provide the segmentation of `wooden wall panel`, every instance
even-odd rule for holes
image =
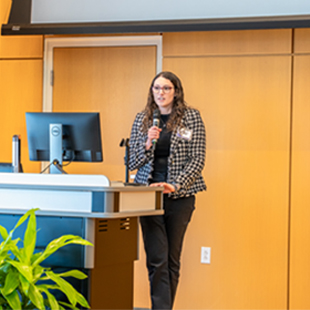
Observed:
[[[26,129],[25,112],[33,112],[42,111],[42,69],[43,67],[42,60],[2,60],[0,63],[0,100],[1,104],[0,123],[0,135],[1,147],[0,162],[12,162],[12,137],[16,134],[21,136],[21,159],[25,172],[39,172],[39,163],[29,161],[27,142]]]
[[[290,269],[290,309],[310,309],[310,296],[309,292],[310,280],[310,210],[310,191],[309,191],[310,177],[310,103],[309,105],[310,91],[309,85],[310,81],[310,54],[303,56],[295,56],[294,69],[294,88],[293,111],[293,122],[292,139],[293,143],[292,152],[292,194],[291,203],[292,207],[291,216],[291,243],[290,260],[291,264]]]
[[[304,29],[295,29],[294,32],[294,36],[295,40],[294,45],[294,52],[297,53],[309,53],[310,51],[310,28],[306,28]]]
[[[30,36],[0,36],[0,58],[43,58],[43,36],[36,36],[32,35]],[[0,0],[0,20],[1,26],[3,23],[7,23],[9,15],[11,4],[11,0]]]
[[[164,59],[164,69],[173,71],[181,78],[184,84],[186,98],[189,103],[200,110],[207,127],[208,136],[207,151],[207,162],[204,174],[209,190],[198,195],[197,209],[186,237],[183,256],[180,287],[176,299],[176,309],[286,309],[287,303],[288,240],[289,176],[290,106],[290,78],[291,58],[287,56],[264,56],[262,57],[243,57],[169,58]],[[211,265],[200,264],[200,246],[211,246]]]
[[[53,111],[60,112],[101,112],[101,122],[104,163],[72,163],[66,171],[74,173],[105,174],[112,180],[125,180],[125,169],[124,162],[125,148],[118,146],[123,138],[129,138],[131,127],[136,114],[143,109],[146,103],[149,84],[156,71],[156,47],[104,47],[100,48],[56,48],[54,54],[54,72],[55,79],[53,99]]]
[[[11,1],[9,0],[2,0],[0,3],[0,19],[1,23],[6,23],[8,21],[10,10],[11,5]]]
[[[43,40],[42,36],[16,36],[12,37],[6,36],[0,36],[0,58],[10,59],[23,58],[36,58],[43,59]]]
[[[291,53],[291,34],[292,30],[288,29],[278,29],[274,30],[256,30],[234,31],[220,31],[198,32],[172,33],[163,33],[163,54],[165,57],[174,56],[195,56],[195,57],[203,55],[233,55],[260,54],[268,54]]]

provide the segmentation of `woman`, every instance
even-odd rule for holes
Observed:
[[[195,206],[195,194],[200,191],[205,190],[206,186],[201,174],[205,161],[205,155],[206,141],[204,124],[198,111],[190,107],[185,103],[182,85],[178,77],[170,72],[161,72],[153,79],[149,91],[147,104],[143,112],[137,114],[132,129],[130,140],[130,153],[129,166],[130,170],[138,169],[135,179],[135,183],[140,183],[164,187],[164,215],[140,217],[140,220],[146,253],[151,291],[152,309],[172,309],[179,277],[180,261],[181,250],[185,232]],[[158,108],[160,112],[160,123],[158,127],[152,125],[154,112]]]

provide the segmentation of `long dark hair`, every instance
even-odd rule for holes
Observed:
[[[143,121],[143,125],[142,128],[143,132],[147,132],[150,125],[152,123],[154,110],[158,108],[157,104],[155,102],[152,89],[154,82],[157,78],[162,77],[167,79],[171,81],[174,86],[175,90],[175,94],[171,113],[169,119],[167,123],[167,129],[172,132],[177,126],[181,125],[181,120],[183,116],[187,106],[186,102],[184,100],[184,94],[182,85],[180,79],[174,74],[171,72],[165,71],[156,75],[152,81],[149,90],[147,102],[145,109],[145,117]]]

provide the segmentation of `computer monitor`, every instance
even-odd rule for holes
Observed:
[[[103,159],[101,141],[100,120],[99,113],[70,113],[38,112],[28,112],[26,115],[28,146],[30,160],[35,161],[47,161],[61,165],[63,161],[92,162],[101,162]],[[53,173],[60,173],[53,169]]]

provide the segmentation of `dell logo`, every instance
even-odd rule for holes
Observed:
[[[59,127],[57,126],[53,126],[51,129],[51,134],[54,136],[58,136],[59,135],[61,131]]]

